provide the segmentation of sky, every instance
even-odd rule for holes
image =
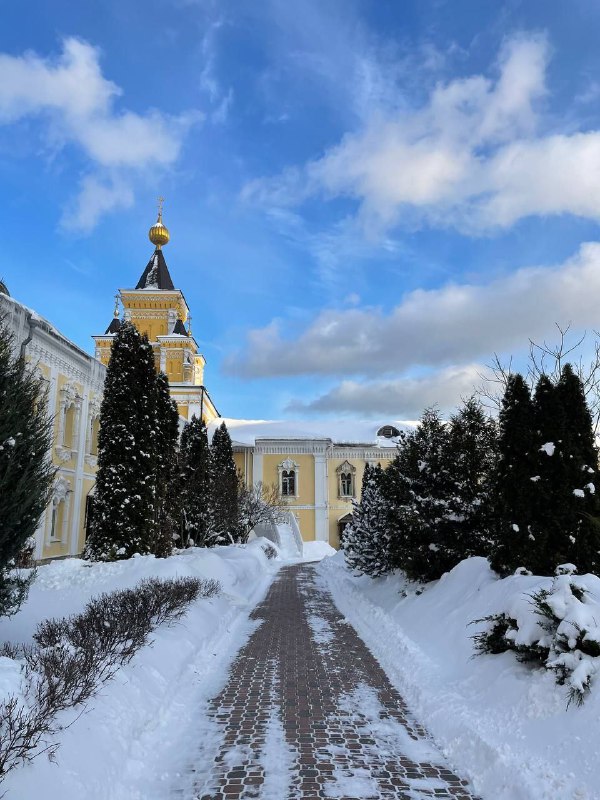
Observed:
[[[93,353],[92,335],[104,332],[111,318],[115,291],[135,285],[152,252],[146,233],[156,217],[156,196],[165,196],[164,221],[172,234],[164,256],[192,311],[194,334],[207,360],[205,382],[220,412],[227,417],[263,419],[415,419],[424,407],[436,403],[447,413],[472,392],[494,357],[523,366],[530,341],[555,343],[558,326],[571,326],[571,337],[600,327],[600,4],[585,0],[376,0],[262,0],[254,3],[228,0],[89,0],[30,0],[4,6],[0,46],[0,169],[3,241],[0,272],[13,296],[46,317],[76,343]]]

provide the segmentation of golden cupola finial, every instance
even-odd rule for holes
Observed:
[[[161,247],[169,242],[170,236],[168,229],[164,225],[162,221],[162,209],[164,198],[160,197],[158,199],[158,213],[157,222],[149,229],[149,240],[155,245],[157,249],[161,249]]]

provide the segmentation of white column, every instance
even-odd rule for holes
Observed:
[[[255,486],[263,481],[263,453],[257,453],[255,449],[253,456],[253,482]]]
[[[315,463],[314,473],[315,477],[315,540],[328,542],[329,538],[328,523],[328,505],[327,501],[328,497],[326,453],[318,453],[314,455]]]

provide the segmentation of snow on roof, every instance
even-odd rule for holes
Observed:
[[[88,359],[94,359],[91,355],[60,332],[53,324],[33,310],[13,297],[6,295],[0,295],[1,299],[6,302],[12,304],[26,313],[31,315],[31,319],[35,322],[37,326],[52,336],[60,340],[74,350]],[[104,334],[107,336],[114,334]]]
[[[384,425],[389,423],[400,429],[407,429],[415,427],[417,423],[412,421],[385,420],[377,422],[369,420],[250,420],[226,418],[219,418],[210,423],[209,428],[210,435],[224,420],[234,444],[254,445],[256,439],[329,440],[336,444],[365,444],[370,446],[389,447],[394,448],[397,440],[377,437],[377,431]]]

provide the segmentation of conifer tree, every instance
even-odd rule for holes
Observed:
[[[240,522],[239,493],[239,478],[233,455],[233,450],[230,436],[225,421],[215,430],[210,450],[211,461],[212,509],[212,528],[222,541],[239,541],[242,534]]]
[[[157,471],[156,444],[157,436],[156,413],[156,375],[152,348],[146,336],[142,336],[131,322],[125,322],[115,335],[105,381],[98,441],[98,467],[93,517],[85,555],[92,560],[111,560],[128,558],[137,553],[146,554],[153,552],[155,540],[155,487]]]
[[[410,578],[420,580],[433,580],[440,577],[445,571],[453,566],[450,543],[446,540],[446,531],[443,524],[447,514],[451,487],[447,456],[448,432],[437,409],[429,408],[424,412],[417,429],[406,438],[401,458],[403,463],[402,478],[405,484],[402,492],[407,491],[409,499],[395,511],[398,531],[398,566],[403,569]]]
[[[493,477],[493,491],[494,517],[490,548],[492,567],[502,575],[509,574],[531,562],[529,555],[533,544],[531,527],[537,500],[537,483],[533,481],[538,439],[535,428],[534,408],[530,390],[522,375],[514,374],[508,378],[499,416],[499,432],[498,455]]]
[[[35,375],[22,358],[13,356],[13,339],[4,326],[0,324],[0,615],[14,614],[25,597],[28,583],[10,573],[11,565],[35,532],[41,516],[49,501],[55,472],[51,464],[52,427],[47,412],[46,398],[42,380]]]
[[[448,495],[446,508],[439,523],[442,542],[438,554],[440,561],[445,551],[446,569],[450,569],[462,560],[475,555],[483,555],[489,551],[492,523],[491,496],[491,482],[492,470],[497,458],[497,432],[495,423],[485,413],[479,401],[472,397],[463,403],[458,412],[451,417],[445,451],[446,470],[448,478]]]
[[[563,367],[556,389],[566,420],[562,445],[565,486],[565,502],[569,501],[573,516],[569,530],[563,532],[565,559],[559,563],[570,562],[575,564],[581,572],[597,572],[600,565],[600,505],[597,490],[598,452],[595,444],[592,417],[586,401],[584,388],[581,380],[569,363]]]
[[[210,455],[205,422],[194,415],[184,428],[180,446],[180,479],[181,483],[180,500],[181,515],[180,520],[181,539],[184,546],[211,546],[221,543],[221,537],[212,530],[211,488],[211,476]]]
[[[380,465],[372,466],[367,463],[364,474],[360,501],[354,503],[352,519],[345,531],[343,543],[345,558],[349,566],[358,573],[376,577],[388,572],[393,566],[390,556],[390,533],[387,521],[386,509],[381,490],[383,470]]]
[[[157,374],[156,384],[157,400],[156,404],[157,458],[155,519],[156,523],[156,538],[153,551],[155,555],[163,557],[170,555],[172,551],[176,526],[178,485],[177,484],[177,455],[179,435],[179,416],[177,406],[170,394],[168,379],[163,372]]]
[[[573,522],[573,497],[568,496],[565,467],[565,439],[567,422],[561,396],[556,386],[547,375],[542,375],[538,381],[534,395],[534,405],[536,440],[533,452],[533,474],[531,480],[534,485],[533,520],[530,530],[531,545],[525,566],[536,574],[553,574],[556,565],[567,562],[567,553],[564,546]]]

